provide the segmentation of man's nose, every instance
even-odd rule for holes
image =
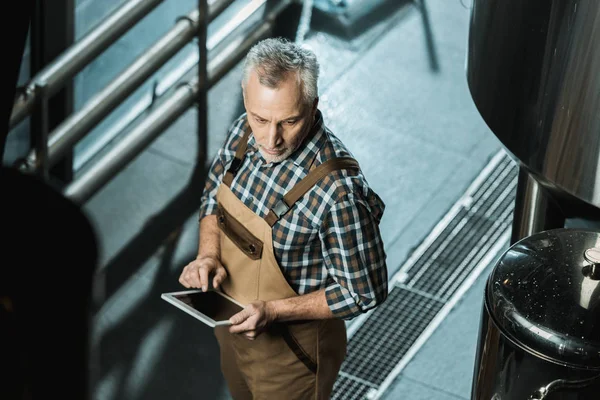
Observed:
[[[272,149],[276,148],[280,145],[281,141],[281,138],[280,125],[275,123],[269,126],[268,136],[267,140],[267,144],[268,148]]]

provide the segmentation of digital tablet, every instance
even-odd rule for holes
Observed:
[[[229,318],[235,314],[243,310],[244,306],[222,292],[211,289],[204,293],[199,289],[165,293],[161,294],[161,298],[211,327],[226,325],[231,325]]]

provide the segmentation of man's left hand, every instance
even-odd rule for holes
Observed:
[[[263,301],[257,301],[248,305],[241,311],[230,318],[232,325],[229,330],[230,333],[238,333],[243,335],[250,340],[254,340],[259,335],[276,319],[276,314],[271,304]]]

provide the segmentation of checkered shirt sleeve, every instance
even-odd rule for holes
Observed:
[[[326,296],[328,304],[335,317],[346,319],[350,319],[373,308],[384,301],[387,296],[387,283],[388,279],[385,261],[386,257],[378,226],[371,211],[368,203],[354,194],[348,193],[331,208],[323,222],[319,234],[321,243],[324,262],[333,281],[326,289]]]

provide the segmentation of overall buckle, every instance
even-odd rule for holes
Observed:
[[[232,173],[234,175],[237,173],[240,168],[242,164],[242,159],[236,158],[235,157],[232,161],[228,170],[228,172]]]
[[[275,205],[272,209],[272,212],[276,215],[278,219],[287,212],[290,208],[285,202],[283,198],[282,197]]]

